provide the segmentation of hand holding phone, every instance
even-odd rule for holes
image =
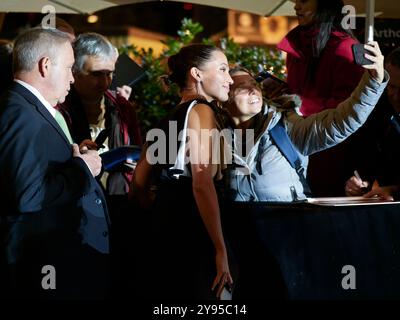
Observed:
[[[224,288],[223,288],[221,293],[219,297],[219,300],[232,300],[232,289],[231,285],[227,284],[225,284]]]
[[[232,300],[232,284],[228,283],[221,280],[214,288],[213,291],[218,300]]]
[[[353,54],[355,63],[358,65],[368,65],[373,64],[373,62],[365,57],[365,54],[370,54],[372,53],[364,48],[364,44],[360,43],[357,44],[353,44],[352,47]]]
[[[362,66],[369,71],[370,75],[376,82],[381,83],[383,82],[385,74],[384,67],[384,57],[382,54],[378,44],[375,40],[363,45],[363,47],[366,52],[364,55],[365,58],[371,62]]]

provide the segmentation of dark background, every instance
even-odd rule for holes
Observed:
[[[115,7],[99,11],[95,13],[99,18],[98,22],[93,24],[87,23],[87,15],[78,15],[60,14],[56,15],[67,21],[73,26],[77,34],[90,31],[98,32],[105,35],[125,35],[128,27],[136,27],[173,36],[175,36],[181,21],[184,17],[191,18],[205,26],[204,31],[198,37],[207,37],[225,30],[227,26],[227,10],[223,9],[204,6],[181,3],[169,2],[155,2],[153,3],[142,3]],[[44,15],[40,13],[7,13],[4,20],[2,29],[0,32],[0,38],[14,39],[22,29],[38,25],[41,21]]]

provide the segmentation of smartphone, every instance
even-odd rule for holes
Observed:
[[[108,129],[104,129],[101,131],[100,132],[95,140],[95,142],[99,148],[104,148],[104,146],[103,144],[109,135],[109,131],[111,131],[107,128]]]
[[[353,44],[352,47],[353,54],[355,62],[358,65],[368,65],[373,64],[373,62],[365,57],[365,53],[369,53],[370,55],[370,52],[364,48],[364,44],[360,43],[358,44]]]
[[[265,71],[263,71],[256,75],[255,80],[258,82],[262,84],[263,94],[266,98],[271,99],[281,95],[288,92],[288,87],[286,82],[280,79],[269,72],[264,70]]]
[[[232,287],[230,284],[226,283],[225,283],[224,287],[223,287],[219,297],[218,295],[217,298],[219,300],[232,300]],[[215,296],[219,287],[219,285],[217,285],[214,289],[214,290]]]
[[[232,290],[230,286],[229,285],[225,285],[223,289],[219,298],[219,300],[232,300]]]
[[[275,76],[271,73],[265,70],[263,70],[255,76],[255,80],[260,83],[261,83],[267,79],[270,79],[280,84],[286,84],[285,81],[282,80]]]
[[[134,61],[126,54],[121,54],[118,58],[115,67],[114,77],[110,86],[110,90],[116,90],[117,87],[122,87],[123,85],[127,85],[133,87],[147,75],[144,69],[140,66]]]

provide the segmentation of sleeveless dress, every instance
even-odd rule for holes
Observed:
[[[217,124],[219,111],[217,106],[204,100],[197,99],[180,104],[161,123],[159,127],[166,134],[167,154],[166,159],[174,160],[167,164],[156,164],[153,169],[156,173],[157,184],[157,193],[151,214],[151,229],[149,242],[151,247],[148,263],[150,274],[147,278],[150,283],[147,293],[148,298],[189,300],[208,299],[215,299],[215,295],[210,288],[216,275],[215,252],[213,244],[199,213],[193,193],[190,163],[185,163],[186,149],[186,138],[181,141],[177,141],[180,131],[185,138],[189,112],[195,105],[200,103],[209,105],[216,114]],[[171,142],[177,142],[177,154],[170,157],[169,151]],[[221,165],[215,179],[221,179]],[[220,129],[218,123],[216,129]]]

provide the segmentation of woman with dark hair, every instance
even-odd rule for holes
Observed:
[[[342,13],[343,1],[339,0],[295,0],[295,8],[299,23],[299,26],[292,30],[277,47],[287,53],[287,81],[290,92],[301,96],[302,102],[300,110],[303,116],[308,116],[328,108],[336,108],[337,105],[348,97],[360,81],[363,71],[362,67],[355,64],[351,46],[357,42],[350,29],[345,29],[341,23],[344,17]],[[348,144],[344,144],[327,151],[323,152],[311,157],[309,165],[308,178],[312,192],[316,196],[339,196],[344,195],[343,186],[351,171],[347,163]]]
[[[171,72],[169,79],[180,87],[181,101],[158,127],[148,132],[146,145],[136,168],[131,188],[131,196],[139,201],[143,207],[147,207],[153,176],[157,191],[151,210],[152,219],[149,246],[146,250],[150,257],[145,258],[144,273],[150,272],[144,285],[151,290],[147,294],[149,298],[190,299],[212,299],[220,295],[225,285],[232,283],[220,219],[220,211],[215,183],[222,178],[220,162],[213,161],[219,152],[214,147],[215,140],[210,136],[202,134],[217,132],[221,129],[221,110],[215,102],[227,100],[231,80],[227,58],[221,50],[215,47],[201,44],[194,44],[182,48],[179,53],[169,58],[168,65]]]
[[[344,16],[341,11],[343,6],[343,1],[339,0],[324,1],[320,0],[297,0],[295,6],[296,13],[298,17],[299,26],[292,30],[281,42],[277,47],[287,53],[287,80],[290,92],[301,96],[302,100],[301,112],[304,117],[328,108],[335,108],[337,104],[347,98],[354,89],[361,78],[363,71],[362,67],[355,64],[351,46],[357,42],[353,35],[351,29],[344,29],[341,22]]]

